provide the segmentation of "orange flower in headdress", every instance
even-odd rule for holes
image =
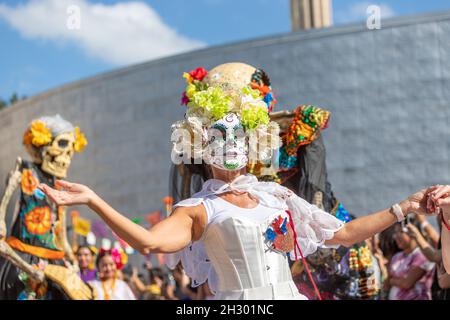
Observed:
[[[268,86],[264,85],[261,85],[256,82],[251,82],[251,88],[257,90],[261,93],[262,96],[264,96],[269,93],[271,92],[271,90]]]
[[[28,130],[24,133],[23,138],[23,144],[26,145],[30,145],[32,144],[32,140],[33,136],[32,135],[31,130]]]
[[[32,234],[41,235],[45,234],[50,231],[52,225],[51,220],[51,212],[49,206],[43,207],[37,207],[32,210],[25,215],[25,225],[28,232]]]
[[[39,183],[38,179],[34,176],[32,170],[28,169],[24,169],[22,173],[21,184],[21,191],[28,195],[33,195],[33,194]]]
[[[88,142],[85,136],[77,126],[75,129],[75,141],[74,150],[77,152],[81,152],[88,143]]]
[[[30,128],[25,134],[24,139],[24,143],[32,144],[37,147],[40,147],[46,145],[50,143],[52,139],[52,135],[50,131],[42,121],[37,120],[32,122]]]

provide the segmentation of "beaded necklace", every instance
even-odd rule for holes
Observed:
[[[102,288],[104,296],[104,300],[111,300],[111,296],[113,293],[115,288],[116,282],[116,277],[114,277],[112,281],[112,284],[108,291],[106,287],[106,282],[108,281],[101,281],[102,283]]]

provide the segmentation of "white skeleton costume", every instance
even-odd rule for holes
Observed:
[[[255,176],[249,174],[239,176],[229,184],[217,179],[206,180],[201,191],[178,203],[174,207],[204,206],[207,214],[207,224],[201,238],[177,253],[168,255],[167,264],[172,269],[181,261],[186,273],[192,280],[192,285],[197,286],[207,282],[216,299],[307,299],[298,290],[292,279],[288,259],[295,260],[313,253],[335,234],[344,225],[340,220],[302,199],[288,189],[274,182],[259,182]],[[194,158],[201,157],[208,164],[225,170],[237,170],[245,167],[252,156],[251,152],[256,150],[258,161],[264,162],[271,158],[273,151],[280,146],[276,123],[270,121],[268,114],[271,108],[270,101],[267,97],[267,84],[256,76],[264,72],[242,63],[228,63],[215,68],[206,75],[206,71],[200,68],[185,75],[188,83],[183,102],[187,105],[186,119],[173,125],[173,130],[184,129],[194,135],[194,139],[185,139],[186,135],[175,134],[173,155],[183,157],[187,153]],[[222,193],[231,191],[247,192],[258,199],[258,204],[255,208],[247,209],[236,206],[219,197]],[[200,135],[201,139],[196,139],[195,134]]]

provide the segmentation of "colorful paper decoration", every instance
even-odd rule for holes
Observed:
[[[77,217],[73,219],[74,221],[74,232],[79,235],[86,237],[91,230],[91,224],[89,220],[83,218]]]
[[[149,214],[145,217],[146,221],[151,225],[149,226],[154,226],[156,224],[160,221],[161,221],[161,212],[159,211],[155,211]]]

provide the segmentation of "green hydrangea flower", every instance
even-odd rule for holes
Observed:
[[[266,125],[270,122],[270,118],[267,111],[267,108],[255,105],[249,106],[242,110],[241,115],[241,122],[243,126],[244,126],[246,130],[251,130],[257,128],[261,125]]]
[[[231,97],[225,95],[220,87],[209,87],[207,90],[195,92],[188,106],[197,106],[206,109],[212,116],[216,120],[220,119],[228,113],[231,107]]]

